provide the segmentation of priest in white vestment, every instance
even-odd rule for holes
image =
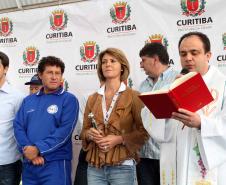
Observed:
[[[190,71],[195,71],[201,74],[214,99],[211,103],[196,112],[191,112],[184,109],[180,109],[172,114],[172,119],[155,119],[154,117],[146,107],[142,111],[142,117],[144,126],[149,133],[156,141],[161,142],[160,157],[160,167],[161,185],[226,185],[226,86],[226,77],[216,68],[209,65],[209,60],[211,56],[209,39],[205,34],[198,32],[191,32],[182,36],[179,42],[179,53],[180,55],[182,68],[186,68]]]

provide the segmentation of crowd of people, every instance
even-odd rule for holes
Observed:
[[[101,87],[87,98],[85,109],[81,112],[78,100],[72,93],[65,91],[62,85],[62,80],[65,66],[62,60],[53,56],[42,57],[38,65],[38,74],[32,77],[30,82],[24,84],[30,86],[30,95],[26,97],[12,86],[5,77],[9,67],[9,57],[4,53],[0,51],[0,185],[19,185],[22,176],[23,185],[71,185],[71,173],[72,145],[71,136],[77,122],[82,122],[80,136],[82,140],[82,144],[75,178],[74,185],[166,185],[226,185],[224,174],[226,170],[226,88],[226,77],[215,67],[210,65],[211,53],[210,39],[206,35],[200,32],[190,32],[185,34],[180,38],[178,47],[181,63],[181,67],[189,72],[199,72],[215,100],[196,112],[180,108],[172,114],[171,119],[156,119],[139,98],[139,93],[154,91],[170,85],[176,78],[180,78],[181,74],[169,65],[169,56],[166,48],[160,43],[149,43],[144,45],[139,54],[141,59],[140,66],[148,77],[141,84],[137,92],[124,84],[130,73],[129,62],[123,52],[116,48],[107,48],[98,55],[97,73]]]

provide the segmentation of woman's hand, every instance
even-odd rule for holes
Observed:
[[[119,144],[123,143],[123,137],[121,136],[111,135],[107,135],[96,142],[101,150],[103,152],[107,152],[115,146]]]
[[[95,142],[96,144],[97,142],[98,141],[103,138],[103,133],[101,131],[94,128],[90,128],[87,132],[87,139]]]

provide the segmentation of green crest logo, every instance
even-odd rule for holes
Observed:
[[[131,89],[133,86],[133,82],[131,78],[129,76],[128,81],[128,85]]]
[[[205,0],[181,0],[181,5],[182,11],[183,13],[181,14],[188,16],[193,16],[191,17],[200,16],[204,11],[205,13],[205,4],[206,4]]]
[[[88,41],[82,44],[84,45],[80,47],[80,51],[81,59],[83,62],[87,62],[92,63],[90,62],[95,62],[99,53],[100,53],[100,49],[98,44],[95,43],[97,42],[92,41]]]
[[[40,54],[38,49],[32,46],[28,47],[27,47],[25,51],[23,53],[23,59],[24,63],[23,64],[27,66],[32,66],[36,65],[40,57]]]
[[[116,2],[110,10],[110,15],[112,19],[112,22],[116,24],[121,24],[126,23],[129,19],[130,21],[130,16],[131,10],[130,6],[126,3],[128,2]]]
[[[53,11],[49,18],[50,18],[50,23],[51,27],[50,27],[54,32],[54,30],[59,31],[65,29],[67,27],[68,17],[66,13],[65,14],[64,10],[60,10],[62,9]]]
[[[226,49],[226,34],[225,32],[222,36],[222,40],[224,48],[225,51]]]
[[[7,17],[4,17],[0,19],[0,36],[6,37],[10,35],[12,32],[13,28],[13,24],[11,20]]]
[[[69,87],[68,81],[67,80],[63,78],[61,82],[61,86],[63,87],[65,91],[68,91]]]
[[[160,43],[166,47],[167,49],[168,45],[168,41],[163,35],[159,34],[155,34],[150,36],[149,36],[148,40],[145,41],[145,44],[150,43]]]

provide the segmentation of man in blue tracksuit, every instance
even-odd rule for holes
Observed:
[[[51,56],[41,58],[38,68],[38,73],[44,87],[38,92],[25,98],[20,108],[14,121],[14,130],[16,139],[20,150],[24,157],[22,177],[23,185],[71,185],[71,170],[72,148],[71,135],[77,121],[79,106],[77,98],[73,95],[67,92],[65,92],[61,85],[63,72],[65,67],[63,62],[58,58]]]

